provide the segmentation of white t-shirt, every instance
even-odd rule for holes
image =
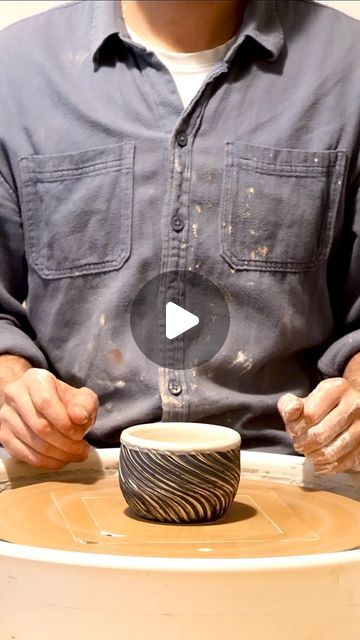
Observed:
[[[173,78],[184,106],[186,108],[198,91],[207,75],[215,65],[222,61],[230,48],[235,41],[237,36],[235,36],[224,44],[212,49],[192,53],[174,52],[157,48],[142,39],[127,26],[128,33],[134,42],[143,46],[147,49],[154,52],[162,63],[167,67]]]

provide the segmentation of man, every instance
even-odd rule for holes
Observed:
[[[2,394],[0,441],[13,458],[53,469],[88,456],[88,442],[98,446],[118,445],[121,429],[139,422],[185,420],[220,423],[240,430],[246,449],[305,453],[320,474],[360,469],[360,392],[359,161],[360,85],[359,52],[360,30],[358,22],[308,0],[134,2],[75,2],[14,25],[0,34],[0,172],[0,351],[0,375]],[[137,347],[130,331],[129,312],[133,299],[145,281],[174,270],[198,272],[223,290],[229,306],[231,330],[218,354],[200,367],[170,370],[148,360]]]

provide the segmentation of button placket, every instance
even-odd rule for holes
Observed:
[[[186,247],[188,194],[190,178],[186,169],[189,150],[189,139],[188,134],[183,128],[174,133],[172,141],[174,169],[172,175],[173,182],[171,188],[168,214],[171,216],[167,218],[170,230],[167,240],[167,246],[163,248],[167,259],[163,263],[163,271],[180,271],[184,269],[186,264]],[[163,421],[180,420],[185,420],[188,412],[185,375],[182,370],[169,369],[163,369],[164,378],[161,387],[161,393],[163,409]],[[173,349],[177,346],[168,341],[165,346],[165,350],[169,362],[174,362],[174,356],[176,360],[183,361],[180,353],[173,354]],[[181,305],[177,282],[172,283],[174,297]]]

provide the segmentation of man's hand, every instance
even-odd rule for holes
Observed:
[[[344,378],[330,378],[323,381],[305,398],[300,398],[292,394],[286,394],[279,399],[278,408],[284,421],[287,432],[293,437],[294,448],[300,453],[304,454],[313,464],[316,472],[324,474],[333,474],[345,471],[360,471],[360,391]]]
[[[29,368],[19,379],[8,384],[4,389],[4,402],[0,412],[0,442],[12,457],[34,466],[58,470],[68,463],[87,459],[90,446],[82,439],[94,423],[98,407],[98,400],[96,394],[87,388],[76,389],[59,380],[51,373],[43,369]]]

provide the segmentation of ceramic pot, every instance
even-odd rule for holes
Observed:
[[[240,435],[234,430],[226,427],[196,423],[155,423],[134,426],[124,430],[121,436],[119,475],[120,486],[126,501],[131,509],[140,517],[165,522],[186,523],[211,521],[220,518],[226,511],[233,501],[238,488],[240,477]]]

